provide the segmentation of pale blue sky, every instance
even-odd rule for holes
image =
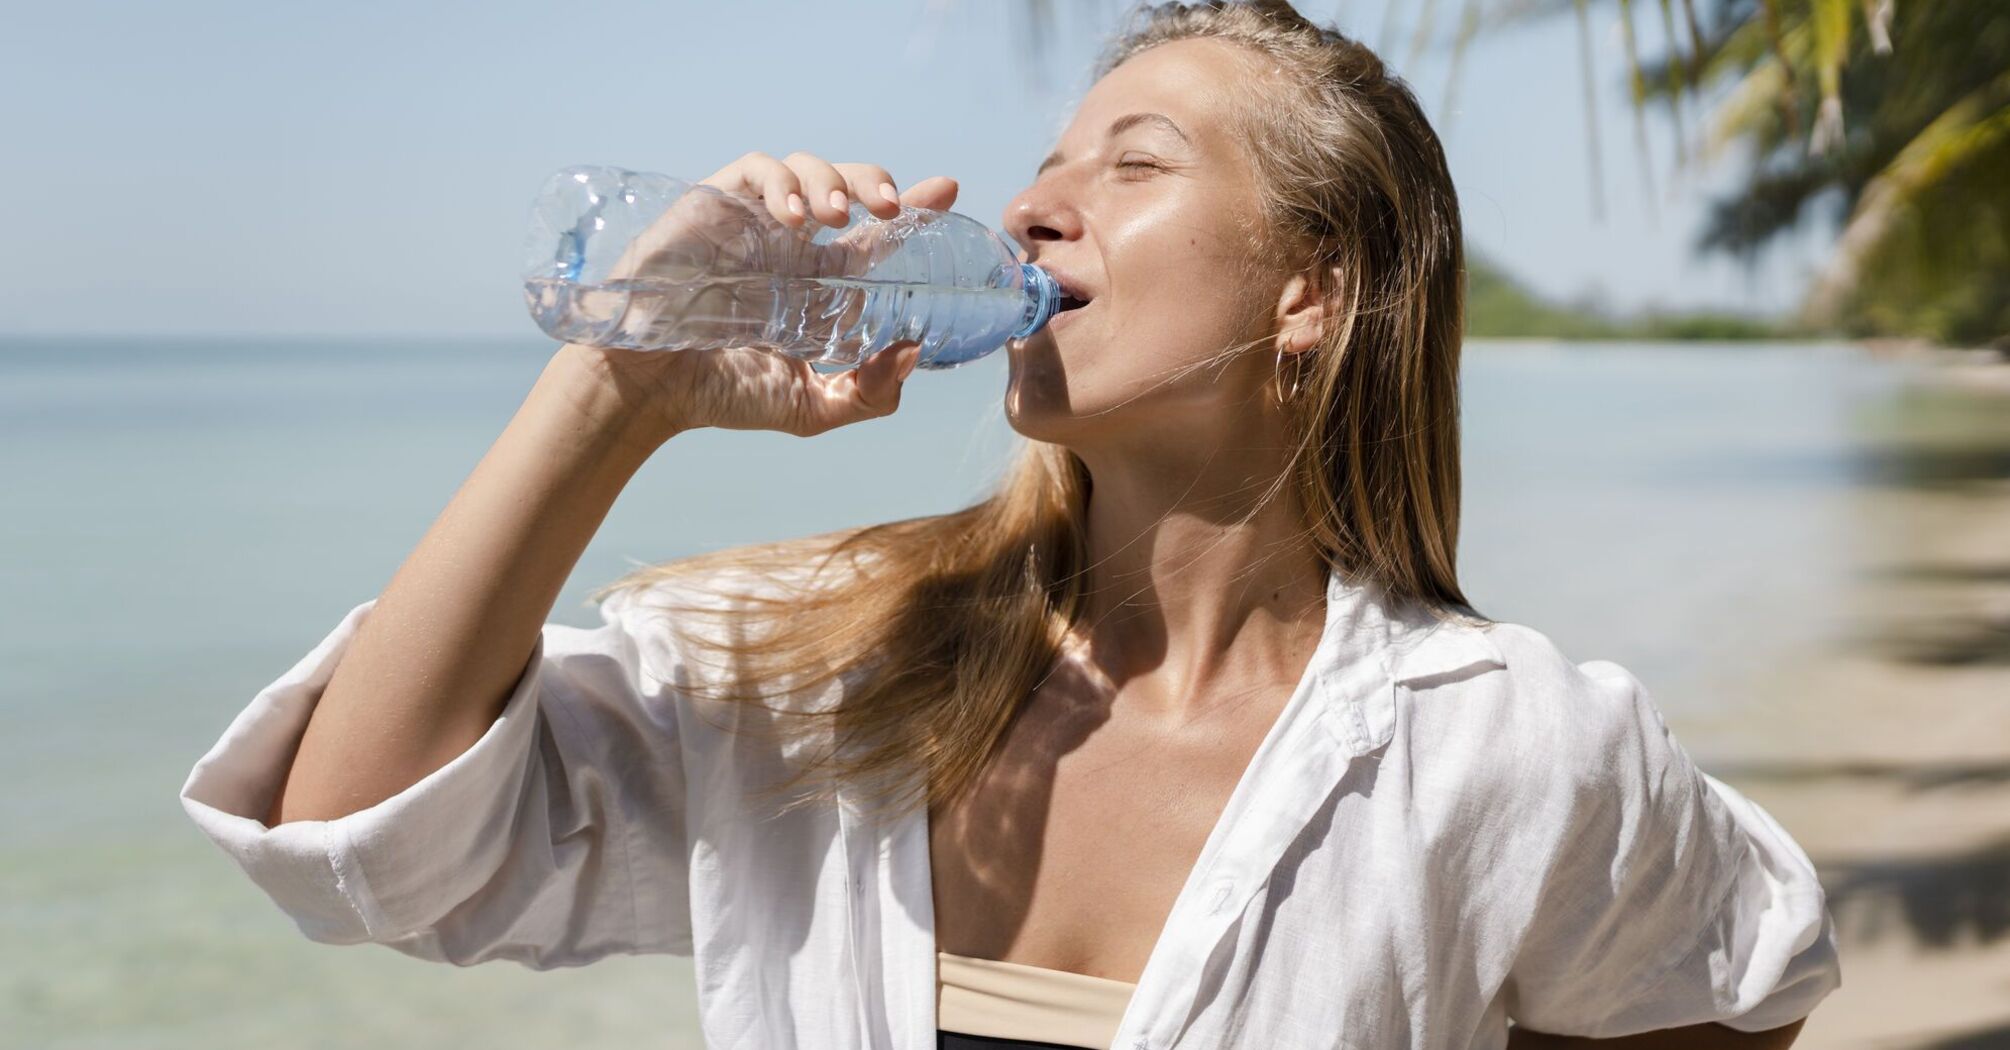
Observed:
[[[477,2],[293,4],[183,0],[171,4],[69,0],[9,7],[0,47],[0,123],[7,141],[0,182],[9,245],[0,255],[0,333],[540,335],[524,309],[517,278],[529,197],[549,172],[572,163],[603,163],[699,178],[750,148],[883,163],[905,185],[937,173],[961,180],[960,211],[997,226],[1005,203],[1031,176],[1086,82],[1086,65],[1121,4],[1065,1],[1043,88],[1014,44],[1020,24],[1007,0],[876,0],[842,3]],[[1693,260],[1689,247],[1708,187],[1736,177],[1735,156],[1701,179],[1670,177],[1666,121],[1654,118],[1658,214],[1650,218],[1623,96],[1616,15],[1597,15],[1607,211],[1603,225],[1593,222],[1573,28],[1567,18],[1480,39],[1465,68],[1450,121],[1443,109],[1447,47],[1410,64],[1407,26],[1385,56],[1419,93],[1447,142],[1470,241],[1544,292],[1567,297],[1600,288],[1615,305],[1710,305],[1742,311],[1775,311],[1799,296],[1827,231],[1811,229],[1748,274],[1729,259]],[[1304,2],[1300,9],[1375,44],[1386,5],[1378,0]],[[1643,47],[1659,50],[1659,19],[1642,18]]]

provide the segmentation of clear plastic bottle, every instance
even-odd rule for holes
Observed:
[[[835,369],[853,367],[897,340],[922,343],[917,368],[947,369],[969,362],[1042,328],[1060,307],[1063,293],[1051,275],[1018,259],[1017,247],[982,223],[952,212],[905,207],[893,218],[880,220],[855,201],[845,227],[826,227],[813,219],[796,229],[777,221],[762,201],[669,176],[602,166],[573,166],[550,176],[533,204],[524,281],[529,310],[543,330],[564,342],[635,349],[765,347]]]

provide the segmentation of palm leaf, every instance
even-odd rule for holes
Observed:
[[[1815,125],[1809,144],[1810,154],[1824,155],[1839,146],[1844,132],[1841,96],[1841,70],[1847,56],[1853,6],[1849,0],[1812,0],[1810,21],[1813,29],[1815,65],[1817,69],[1821,100]]]
[[[1442,105],[1444,132],[1447,136],[1456,115],[1454,104],[1456,89],[1469,45],[1478,28],[1481,0],[1465,0],[1458,30],[1449,64],[1446,85]]]
[[[1688,63],[1683,61],[1677,40],[1673,9],[1673,0],[1658,0],[1669,51],[1666,81],[1672,123],[1676,168],[1687,168],[1687,155],[1681,101]]]
[[[1633,25],[1631,0],[1618,0],[1623,41],[1631,88],[1631,99],[1636,141],[1650,222],[1654,221],[1657,214],[1655,186],[1650,141],[1646,129],[1644,104],[1647,94],[1646,84],[1639,60]]]
[[[1889,54],[1893,49],[1889,28],[1894,14],[1894,0],[1862,0],[1864,17],[1875,51],[1880,54]]]
[[[1799,115],[1795,100],[1797,88],[1795,84],[1794,65],[1787,52],[1776,0],[1760,0],[1763,16],[1763,23],[1772,46],[1776,61],[1780,64],[1786,84],[1780,98],[1784,119],[1791,135],[1798,138]]]
[[[1692,53],[1694,60],[1690,65],[1690,74],[1689,87],[1693,90],[1699,86],[1698,76],[1704,57],[1708,50],[1700,23],[1697,17],[1693,0],[1681,0],[1687,28],[1691,39]]]
[[[1834,318],[1857,291],[1869,259],[1888,250],[1893,231],[1903,214],[1933,210],[1933,188],[1974,162],[2010,146],[2010,71],[1957,102],[1903,147],[1892,161],[1866,184],[1824,270],[1805,301],[1804,315],[1813,318]],[[1999,226],[1995,239],[2004,239]]]
[[[1785,69],[1775,62],[1764,62],[1752,67],[1717,107],[1702,140],[1701,154],[1704,164],[1716,164],[1733,144],[1751,141],[1760,136],[1760,127],[1775,122],[1780,112],[1777,101],[1779,94],[1787,89],[1788,81]]]
[[[1600,137],[1596,112],[1596,90],[1590,27],[1586,0],[1574,0],[1579,48],[1581,79],[1583,93],[1589,166],[1591,170],[1592,210],[1594,221],[1604,222],[1604,197]]]

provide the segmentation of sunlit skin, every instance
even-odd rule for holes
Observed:
[[[1274,358],[1261,350],[1210,365],[1228,347],[1264,336],[1276,323],[1272,307],[1283,290],[1284,273],[1241,274],[1257,250],[1246,230],[1255,222],[1255,176],[1232,129],[1228,98],[1207,86],[1254,73],[1241,51],[1217,42],[1192,40],[1163,45],[1124,63],[1093,86],[1033,182],[1010,201],[1004,223],[1035,263],[1080,282],[1097,299],[1081,311],[1066,313],[1025,341],[1008,345],[1012,367],[1006,405],[1013,427],[1029,436],[1066,445],[1101,464],[1161,459],[1183,466],[1223,442],[1260,436],[1266,420],[1254,396],[1270,373]]]
[[[1118,66],[1089,90],[1035,179],[1007,204],[1004,223],[1032,260],[1094,298],[1008,350],[1010,374],[1004,409],[1017,432],[1071,448],[1090,468],[1095,489],[1090,508],[1092,664],[1136,706],[1167,718],[1189,720],[1207,700],[1242,682],[1293,683],[1313,650],[1322,621],[1326,569],[1313,546],[1298,536],[1301,516],[1282,492],[1243,523],[1287,463],[1286,431],[1270,387],[1278,353],[1308,349],[1319,335],[1320,307],[1305,278],[1267,260],[1254,273],[1255,173],[1238,142],[1229,98],[1209,86],[1263,74],[1256,60],[1232,44],[1190,39],[1156,47]],[[1252,341],[1255,347],[1226,357],[1224,350]]]

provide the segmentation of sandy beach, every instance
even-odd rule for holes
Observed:
[[[1828,890],[1842,948],[1843,984],[1815,1011],[1797,1045],[1824,1050],[1975,1050],[2010,1047],[2010,365],[1985,352],[1949,352],[1924,369],[1915,391],[1931,409],[1874,448],[1874,476],[1861,505],[1845,636],[1778,662],[1749,682],[1753,731],[1741,737],[1738,754],[1713,757],[1705,767],[1770,810],[1808,850]]]

